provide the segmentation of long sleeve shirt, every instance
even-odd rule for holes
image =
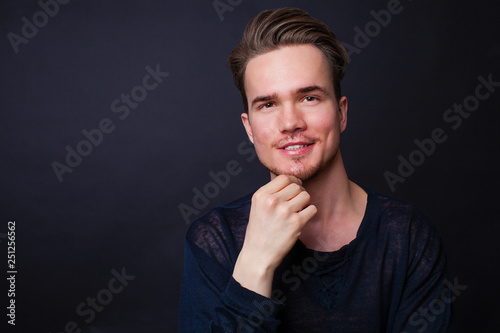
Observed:
[[[235,263],[242,246],[249,217],[252,193],[225,206],[216,207],[191,224],[186,235],[184,272],[181,289],[180,312],[180,332],[288,332],[447,332],[450,325],[453,284],[447,279],[446,260],[441,240],[435,227],[426,215],[411,203],[396,199],[365,189],[368,194],[367,207],[355,239],[336,252],[320,252],[307,249],[302,242],[298,241],[275,272],[271,299],[243,287],[231,277]]]

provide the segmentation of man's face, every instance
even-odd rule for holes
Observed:
[[[344,97],[337,103],[333,86],[330,67],[326,58],[317,47],[310,45],[295,45],[284,47],[255,57],[248,62],[245,74],[245,86],[248,102],[248,112],[241,115],[244,126],[250,139],[253,143],[261,163],[270,170],[272,178],[281,174],[293,175],[303,180],[307,180],[332,166],[338,154],[340,135],[346,126],[347,99]]]

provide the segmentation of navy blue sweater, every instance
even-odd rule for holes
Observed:
[[[368,190],[368,201],[364,217],[354,240],[339,250],[332,252],[320,252],[307,249],[299,240],[275,272],[272,299],[267,298],[245,288],[232,278],[233,268],[243,243],[250,210],[251,194],[224,206],[215,208],[191,224],[186,236],[184,273],[182,282],[180,306],[180,332],[189,332],[406,332],[447,332],[450,324],[452,296],[446,270],[446,260],[440,238],[434,226],[424,214],[412,204]]]

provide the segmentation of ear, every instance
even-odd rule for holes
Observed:
[[[347,97],[343,96],[339,101],[339,115],[340,127],[341,133],[346,129],[347,123],[347,118],[348,102]]]
[[[248,136],[250,141],[252,142],[252,144],[254,143],[252,129],[251,127],[248,113],[242,113],[241,116],[242,121]]]

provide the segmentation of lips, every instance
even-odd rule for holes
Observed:
[[[290,142],[281,146],[280,149],[289,150],[297,150],[311,145],[313,143],[307,142]]]
[[[296,150],[307,146],[309,145],[292,145],[288,146],[282,149],[289,150]]]
[[[287,156],[295,157],[302,156],[303,156],[308,153],[312,150],[314,145],[314,141],[309,141],[311,142],[290,142],[283,144],[278,147],[280,152]]]

